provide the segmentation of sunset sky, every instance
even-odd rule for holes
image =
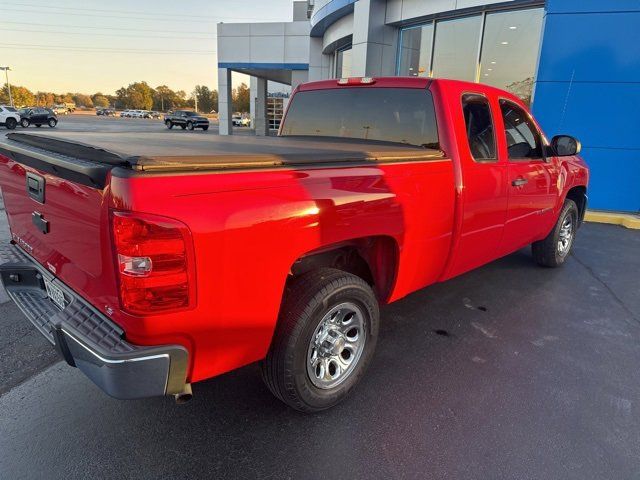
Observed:
[[[0,0],[0,23],[4,38],[0,45],[0,66],[11,66],[10,79],[12,84],[25,86],[33,91],[75,92],[92,93],[99,91],[110,94],[122,86],[135,81],[145,80],[153,87],[164,84],[176,90],[180,89],[190,92],[197,83],[217,89],[216,23],[290,21],[292,17],[292,0],[111,0],[107,2],[94,0],[23,0],[12,1]],[[234,83],[244,78],[237,75]]]

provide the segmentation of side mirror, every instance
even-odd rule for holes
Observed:
[[[579,154],[581,150],[581,145],[580,141],[573,137],[568,135],[557,135],[552,138],[551,145],[555,151],[558,156],[571,156]]]

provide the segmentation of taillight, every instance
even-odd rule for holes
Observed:
[[[114,246],[119,278],[119,291],[122,310],[138,315],[162,313],[191,307],[195,302],[195,270],[193,264],[193,256],[191,235],[187,226],[177,220],[153,215],[114,211],[111,216]]]

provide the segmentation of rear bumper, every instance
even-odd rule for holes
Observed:
[[[150,347],[133,345],[124,340],[124,333],[121,329],[33,260],[17,246],[8,244],[0,246],[0,276],[9,296],[33,324],[54,346],[69,365],[77,367],[107,394],[118,399],[131,399],[181,393],[185,387],[188,355],[184,347],[177,345],[167,345]],[[62,290],[65,298],[65,309],[60,309],[48,297],[45,287],[45,279]]]

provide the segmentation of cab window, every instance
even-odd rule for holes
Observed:
[[[518,160],[539,159],[543,159],[542,148],[542,139],[537,129],[526,112],[521,108],[513,103],[506,100],[500,100],[500,106],[505,128],[508,156],[509,160]]]
[[[497,161],[494,127],[490,106],[487,99],[484,96],[476,94],[465,94],[462,98],[463,111],[469,148],[474,160],[481,162],[492,161]]]

